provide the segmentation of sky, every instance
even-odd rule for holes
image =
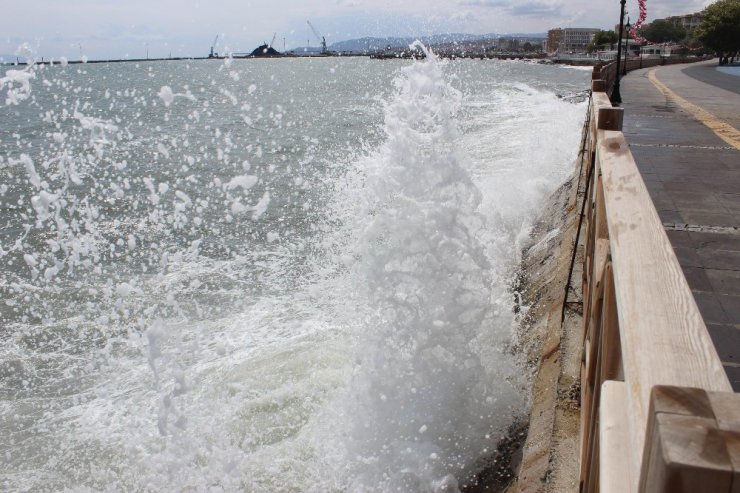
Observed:
[[[0,56],[16,55],[75,60],[84,56],[91,59],[133,58],[180,56],[207,56],[217,34],[216,52],[250,52],[261,43],[275,39],[273,46],[280,51],[306,45],[317,46],[319,42],[305,22],[310,21],[326,39],[328,45],[338,41],[369,36],[419,36],[452,32],[478,34],[536,33],[557,27],[586,27],[613,29],[619,18],[619,0],[312,0],[0,0]],[[647,0],[648,20],[700,11],[711,2],[706,0]],[[627,0],[626,7],[634,22],[638,11],[637,0]]]

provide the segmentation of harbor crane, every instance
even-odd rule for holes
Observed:
[[[214,48],[217,43],[218,39],[220,35],[217,34],[211,47],[209,58],[213,58],[218,56],[218,53],[214,53]]]
[[[320,41],[321,45],[321,53],[326,55],[327,51],[325,37],[321,35],[319,31],[312,25],[310,21],[307,20],[307,23],[311,29],[318,40]]]

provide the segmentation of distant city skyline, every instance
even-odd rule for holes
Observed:
[[[393,2],[389,0],[331,0],[324,2],[289,0],[266,2],[227,0],[130,0],[124,3],[107,0],[35,0],[28,2],[13,2],[3,7],[0,19],[0,54],[77,60],[82,56],[92,59],[120,58],[153,58],[207,55],[215,37],[220,36],[214,50],[221,53],[250,51],[263,42],[269,42],[275,36],[274,47],[280,51],[306,45],[319,46],[319,41],[305,22],[309,19],[326,39],[327,44],[363,37],[418,36],[446,33],[544,33],[555,27],[584,27],[611,29],[618,20],[620,0],[436,0]],[[648,0],[648,20],[699,11],[712,2],[704,0]],[[627,8],[633,19],[637,17],[637,0],[627,0]]]

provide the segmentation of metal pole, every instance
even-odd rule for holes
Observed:
[[[621,51],[621,42],[623,31],[624,15],[626,0],[621,0],[620,2],[621,6],[620,15],[619,34],[616,72],[616,76],[611,98],[612,103],[616,105],[620,104],[622,101],[620,91],[620,73]]]
[[[629,48],[629,40],[631,24],[628,15],[627,22],[625,29],[625,50],[624,63],[622,75],[627,76],[627,60]]]
[[[624,60],[622,71],[622,75],[625,76],[627,75],[627,63],[628,47],[626,43],[625,47]]]

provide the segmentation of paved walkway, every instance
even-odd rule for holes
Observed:
[[[666,66],[635,71],[629,74],[621,82],[621,93],[625,111],[624,132],[685,274],[734,389],[740,392],[740,131],[740,77],[716,71],[716,61],[693,64]]]

